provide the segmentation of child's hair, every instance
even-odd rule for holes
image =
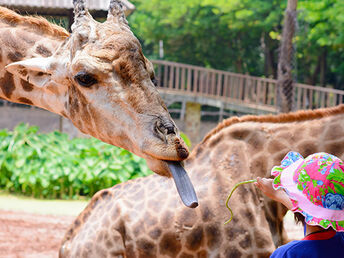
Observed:
[[[305,223],[305,218],[301,213],[297,212],[295,212],[294,215],[294,219],[296,223],[296,224],[300,224],[301,223],[304,227]]]

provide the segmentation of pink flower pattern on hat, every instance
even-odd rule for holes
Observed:
[[[332,226],[336,231],[344,231],[344,164],[340,159],[333,155],[326,153],[316,153],[309,156],[305,159],[297,152],[289,152],[281,162],[281,166],[277,166],[272,169],[271,174],[275,177],[273,183],[275,189],[283,188],[289,196],[293,204],[292,212],[301,212],[305,217],[306,223],[310,225],[319,225],[325,228]]]

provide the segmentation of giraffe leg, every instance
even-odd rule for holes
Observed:
[[[287,234],[286,233],[283,224],[283,219],[288,209],[281,204],[267,198],[264,198],[264,208],[266,216],[268,222],[275,246],[277,247],[284,244],[288,242]]]

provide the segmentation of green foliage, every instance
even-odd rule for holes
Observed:
[[[188,148],[192,147],[191,146],[191,141],[185,133],[181,132],[180,135],[181,137],[184,141]]]
[[[12,133],[4,129],[0,131],[0,188],[3,188],[10,192],[22,193],[26,195],[43,198],[73,198],[79,195],[86,196],[91,196],[97,191],[134,178],[148,175],[152,173],[146,165],[145,160],[134,155],[126,150],[109,145],[93,138],[75,138],[70,140],[67,135],[57,132],[46,134],[38,134],[38,127],[29,127],[23,124],[19,124]]]

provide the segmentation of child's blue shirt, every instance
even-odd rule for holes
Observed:
[[[316,233],[304,238],[303,240],[293,241],[276,249],[270,258],[299,258],[304,257],[321,258],[344,257],[344,232],[336,233],[332,231],[326,232]]]

